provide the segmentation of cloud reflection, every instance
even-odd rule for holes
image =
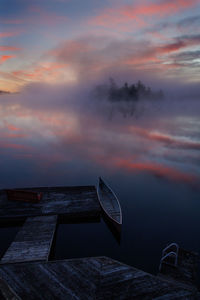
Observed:
[[[86,164],[98,176],[100,167],[114,173],[123,171],[130,173],[146,173],[175,182],[181,182],[185,184],[199,186],[200,176],[195,160],[200,149],[200,143],[198,135],[183,137],[183,133],[186,134],[185,128],[187,124],[185,120],[181,124],[176,113],[172,113],[176,108],[177,102],[167,100],[161,103],[158,110],[145,109],[140,118],[132,117],[125,118],[117,113],[112,119],[108,118],[108,113],[113,104],[99,102],[92,98],[88,88],[81,86],[67,86],[31,85],[18,94],[2,95],[0,99],[0,133],[1,137],[0,148],[1,156],[5,158],[1,163],[1,177],[5,167],[4,160],[10,161],[9,168],[12,173],[12,162],[20,161],[26,163],[18,172],[18,177],[23,172],[23,168],[34,168],[34,174],[38,174],[42,171],[48,175],[55,170],[59,175],[59,165],[61,177],[63,167],[74,172],[82,165]],[[186,117],[197,109],[196,102],[190,98],[190,101],[185,101],[185,105],[190,107],[189,113],[185,108],[179,110],[179,114]],[[195,125],[188,124],[188,128],[195,131]],[[171,107],[167,110],[165,109],[171,102]],[[192,158],[185,161],[184,156]]]

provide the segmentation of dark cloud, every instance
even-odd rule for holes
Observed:
[[[176,23],[176,26],[180,28],[184,27],[193,26],[199,26],[200,24],[200,15],[197,15],[195,16],[184,18]]]
[[[179,31],[180,32],[185,32],[189,33],[194,32],[199,32],[200,20],[200,15],[195,15],[197,16],[188,17],[181,19],[175,22],[176,21],[172,21],[168,22],[167,21],[155,24],[155,25],[147,29],[146,28],[142,31],[145,33],[163,32],[170,30],[172,30],[175,32]]]
[[[178,37],[175,39],[181,40],[186,42],[187,41],[190,43],[199,43],[200,41],[200,34],[191,34],[187,35],[183,35],[179,37]]]
[[[200,57],[200,50],[195,50],[197,51],[186,51],[173,55],[171,55],[171,58],[174,58],[179,61],[191,61],[195,59],[199,59]]]
[[[167,160],[173,162],[180,163],[180,164],[184,161],[190,164],[199,165],[200,165],[200,159],[199,155],[183,155],[179,156],[175,155],[172,153],[165,153],[167,154],[163,154],[163,157]]]
[[[177,66],[177,68],[179,67],[183,69],[187,69],[186,68],[191,70],[195,70],[198,72],[200,68],[200,52],[199,50],[195,50],[197,51],[184,51],[180,53],[170,55],[169,57],[173,62],[173,64]],[[198,59],[199,61],[197,61]]]

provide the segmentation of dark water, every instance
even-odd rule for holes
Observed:
[[[162,248],[169,242],[177,242],[181,246],[189,250],[199,251],[200,247],[200,232],[199,219],[200,211],[199,192],[186,186],[174,184],[158,178],[147,175],[141,175],[130,176],[123,174],[117,174],[107,179],[116,193],[121,203],[123,214],[123,224],[120,245],[117,241],[103,220],[96,223],[64,224],[59,224],[57,231],[55,244],[53,254],[54,259],[74,258],[78,257],[99,256],[103,255],[108,256],[149,272],[153,273],[157,273]],[[1,254],[3,254],[13,239],[19,227],[0,228],[0,238],[1,242],[0,247]]]
[[[181,246],[189,250],[199,251],[200,247],[200,234],[199,217],[200,211],[199,194],[195,191],[188,190],[189,187],[179,186],[144,176],[143,181],[145,188],[141,185],[141,175],[138,179],[133,177],[117,179],[113,180],[112,184],[120,200],[123,213],[123,224],[120,245],[116,240],[103,220],[99,223],[77,224],[60,224],[58,228],[55,251],[55,258],[59,259],[64,258],[82,257],[104,255],[108,256],[152,273],[157,273],[162,248],[169,242],[177,242]]]
[[[0,232],[0,256],[2,257],[6,251],[9,246],[12,242],[15,237],[15,236],[20,228],[20,226],[14,226],[6,227],[8,226],[2,227],[1,225]]]

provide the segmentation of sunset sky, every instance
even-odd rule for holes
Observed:
[[[131,74],[132,72],[151,77],[174,80],[181,82],[199,82],[200,50],[200,35],[199,31],[200,21],[200,2],[196,0],[163,0],[159,1],[147,0],[72,0],[1,0],[0,7],[0,90],[9,91],[18,91],[24,86],[33,82],[58,83],[76,83],[82,80],[83,74],[86,79],[99,77],[103,74],[114,73],[125,70]]]

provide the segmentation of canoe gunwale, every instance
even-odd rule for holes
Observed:
[[[99,191],[100,189],[99,185],[98,183],[97,190],[97,194],[99,201],[100,205],[102,209],[109,218],[110,219],[115,223],[119,225],[120,227],[122,224],[122,212],[120,204],[118,199],[115,193],[114,192],[107,183],[105,183],[100,177],[99,179],[99,183],[101,179],[103,183],[109,190],[110,190],[114,197],[117,203],[119,208],[120,220],[121,221],[118,221],[111,216],[104,207],[102,202],[101,199]]]

